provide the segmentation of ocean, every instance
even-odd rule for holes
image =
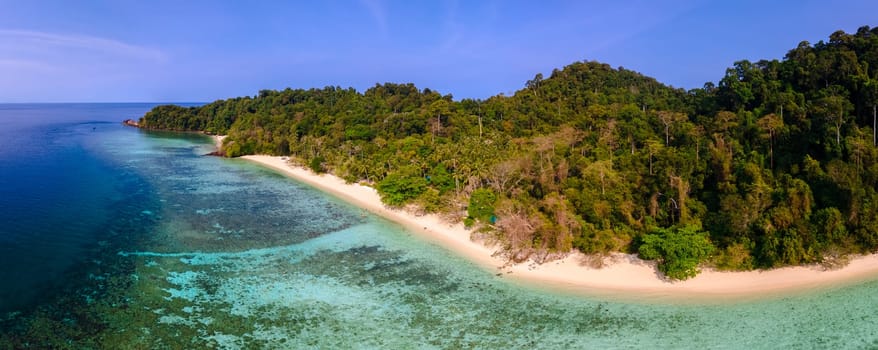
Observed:
[[[579,295],[513,282],[411,234],[399,226],[248,161],[203,156],[212,150],[212,140],[204,135],[151,132],[121,126],[121,120],[140,117],[152,104],[0,104],[0,341],[0,349],[13,348],[321,348],[453,349],[661,348],[685,349],[870,348],[878,347],[878,282],[872,280],[821,290],[747,300],[670,302],[645,295],[635,300]]]

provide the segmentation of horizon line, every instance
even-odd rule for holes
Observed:
[[[6,102],[0,101],[0,105],[13,105],[17,104],[21,105],[30,104],[180,104],[211,103],[214,101],[206,102],[208,101],[100,101],[53,101],[45,102],[47,101],[37,102]]]

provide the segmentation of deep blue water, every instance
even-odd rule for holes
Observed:
[[[69,272],[74,266],[92,258],[89,253],[107,233],[105,229],[114,216],[114,206],[120,199],[127,183],[120,181],[118,167],[95,150],[98,141],[111,135],[136,132],[121,126],[120,121],[127,118],[139,118],[155,104],[0,104],[0,267],[0,297],[0,312],[25,309],[69,284]],[[126,182],[139,180],[131,177]]]

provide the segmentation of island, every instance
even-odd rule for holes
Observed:
[[[723,271],[776,270],[746,274],[764,279],[768,289],[801,285],[773,273],[792,272],[808,274],[845,267],[856,255],[851,267],[823,274],[819,279],[835,283],[847,276],[878,272],[878,261],[873,254],[878,248],[878,148],[876,144],[876,108],[878,97],[878,28],[861,27],[856,33],[834,32],[827,42],[801,43],[781,60],[737,61],[718,81],[685,92],[633,71],[597,62],[575,62],[548,75],[537,74],[513,95],[499,94],[484,100],[461,99],[409,84],[381,83],[361,93],[352,88],[262,90],[256,95],[221,100],[198,107],[157,106],[138,121],[141,128],[201,132],[228,136],[220,143],[225,157],[244,156],[303,179],[331,179],[335,184],[317,186],[378,212],[407,225],[415,232],[450,226],[456,233],[440,238],[458,240],[465,254],[513,275],[538,274],[551,281],[593,280],[589,274],[607,274],[620,280],[604,287],[623,289],[630,277],[621,270],[638,269],[637,276],[653,274],[656,268],[666,277],[657,280],[656,288],[686,288],[718,293],[733,292],[736,280]],[[380,207],[355,192],[355,187],[380,199]],[[284,157],[303,168],[289,168]],[[713,289],[691,287],[709,283]]]

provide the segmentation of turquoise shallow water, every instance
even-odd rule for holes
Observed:
[[[4,160],[3,191],[32,199],[23,207],[8,199],[1,202],[5,211],[17,210],[18,216],[2,216],[4,252],[21,252],[8,241],[45,242],[18,256],[59,256],[56,262],[31,258],[27,264],[8,265],[45,278],[32,278],[37,282],[5,284],[2,290],[40,290],[14,303],[9,301],[0,322],[0,348],[369,348],[717,348],[742,349],[811,348],[878,348],[878,282],[864,282],[845,287],[756,301],[664,304],[649,299],[622,301],[564,294],[511,282],[424,241],[400,227],[294,181],[244,161],[201,156],[211,150],[210,140],[204,136],[139,132],[110,123],[63,123],[45,137],[73,153],[50,151],[59,157],[81,156],[64,171],[77,176],[42,179],[51,190],[28,192],[35,180],[16,178],[12,173],[40,173],[27,162]],[[60,206],[53,195],[76,199]],[[27,180],[29,186],[9,187]],[[69,186],[71,195],[57,189]],[[53,187],[53,180],[68,185]],[[38,231],[43,239],[29,236]]]

